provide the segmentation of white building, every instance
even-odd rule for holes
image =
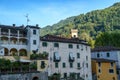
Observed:
[[[92,50],[92,56],[90,57],[95,58],[102,58],[111,60],[115,60],[116,62],[117,69],[117,73],[120,74],[120,48],[109,46],[100,46],[102,47],[97,47]]]
[[[14,23],[13,26],[4,25],[0,25],[0,55],[6,57],[14,56],[15,55],[24,56],[28,57],[31,53],[39,53],[39,48],[40,50],[39,46],[40,42],[39,37],[40,37],[40,33],[38,25],[34,26],[29,26],[29,25],[25,27],[23,26],[18,26],[16,27]]]
[[[71,73],[76,73],[76,77],[81,77],[85,79],[83,80],[92,80],[91,73],[91,54],[90,47],[85,41],[81,40],[80,40],[77,38],[71,38],[71,39],[59,37],[57,36],[48,35],[41,37],[40,42],[41,40],[40,45],[40,49],[41,53],[44,52],[50,53],[49,54],[49,59],[48,64],[49,62],[48,70],[49,76],[55,73],[60,73],[62,78],[64,77],[68,77]]]

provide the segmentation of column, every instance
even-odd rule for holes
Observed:
[[[19,33],[20,33],[18,29],[17,34],[18,35],[17,38],[18,36],[17,41],[18,46],[19,44]]]
[[[8,29],[8,44],[10,44],[10,33],[11,35],[10,29]]]
[[[0,29],[0,45],[1,43],[1,27]]]

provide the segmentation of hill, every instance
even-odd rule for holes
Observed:
[[[98,33],[103,32],[111,31],[120,30],[120,2],[119,2],[117,3],[116,3],[109,7],[101,10],[97,10],[89,12],[85,14],[81,14],[77,16],[70,17],[64,20],[62,20],[56,24],[55,24],[51,26],[47,26],[41,29],[41,34],[42,36],[47,34],[60,35],[67,37],[71,36],[70,35],[70,30],[74,28],[74,29],[78,29],[79,33],[79,38],[81,35],[81,34],[85,32],[87,34],[94,38],[95,38]]]

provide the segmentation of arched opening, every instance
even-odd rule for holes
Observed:
[[[20,49],[19,51],[19,55],[22,56],[27,56],[27,50],[25,49]]]
[[[6,48],[4,48],[5,57],[6,56],[10,55],[9,54],[9,50]]]
[[[10,50],[10,55],[14,56],[18,56],[18,52],[17,49],[13,48]]]
[[[39,78],[37,77],[33,77],[33,79],[31,80],[39,80]]]

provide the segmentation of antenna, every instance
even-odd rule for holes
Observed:
[[[30,22],[29,15],[30,14],[27,14],[25,15],[27,24],[28,25],[29,20]]]

